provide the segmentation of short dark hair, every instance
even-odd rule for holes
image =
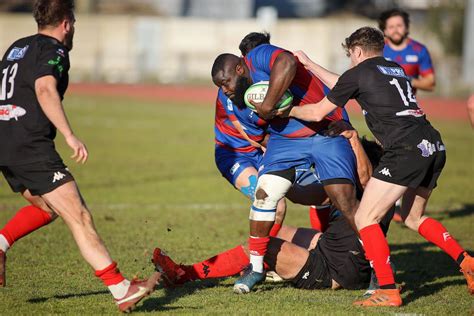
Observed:
[[[360,140],[364,150],[366,153],[374,169],[378,166],[381,158],[383,154],[383,148],[379,144],[374,141],[368,140],[364,135]]]
[[[410,24],[409,15],[407,12],[397,8],[393,9],[387,10],[381,13],[378,20],[379,28],[382,32],[384,32],[386,28],[386,21],[390,18],[396,16],[401,16],[403,20],[407,29],[409,28],[409,22]]]
[[[239,45],[239,49],[241,52],[243,56],[245,56],[254,48],[260,45],[265,44],[270,44],[270,34],[266,32],[258,33],[260,32],[254,32],[247,34],[242,40]]]
[[[378,53],[382,52],[385,44],[384,39],[383,33],[375,28],[371,27],[363,27],[358,29],[345,39],[345,41],[342,45],[346,52],[347,56],[351,55],[350,54],[350,50],[357,46],[358,46],[365,52],[371,52]]]
[[[37,23],[39,30],[49,26],[56,26],[60,24],[62,20],[66,18],[73,19],[74,15],[74,0],[36,0],[34,4],[33,15]]]
[[[237,59],[240,59],[237,56],[229,53],[225,53],[218,55],[214,62],[211,71],[211,75],[213,79],[219,72],[224,70],[228,63]]]

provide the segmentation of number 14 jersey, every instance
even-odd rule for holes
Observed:
[[[356,99],[362,108],[368,127],[374,135],[382,144],[386,148],[398,143],[416,131],[421,125],[430,126],[423,111],[419,108],[409,80],[401,66],[382,57],[374,57],[364,61],[341,75],[337,83],[327,96],[330,101],[338,106],[343,107],[349,99]]]
[[[68,85],[68,77],[69,65],[68,49],[54,38],[39,34],[16,40],[6,51],[0,63],[0,166],[8,166],[25,164],[44,160],[60,158],[55,150],[53,141],[56,135],[56,129],[43,112],[36,96],[35,89],[35,81],[41,77],[51,75],[57,80],[57,90],[62,100]]]

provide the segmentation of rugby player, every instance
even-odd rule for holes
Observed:
[[[444,166],[446,158],[446,151],[439,132],[433,128],[417,105],[409,78],[398,64],[383,58],[384,37],[380,31],[370,27],[364,27],[357,30],[348,37],[343,45],[351,61],[352,68],[339,76],[303,58],[303,64],[332,88],[328,95],[318,103],[301,107],[293,107],[290,112],[290,116],[309,121],[320,121],[337,108],[344,107],[348,100],[352,98],[356,99],[363,109],[368,127],[384,148],[384,153],[378,166],[366,187],[355,217],[356,224],[368,259],[372,262],[380,287],[368,299],[355,302],[358,306],[400,306],[403,302],[396,286],[390,262],[390,253],[388,245],[378,223],[397,200],[403,196],[401,213],[404,223],[410,228],[440,248],[458,263],[467,281],[469,293],[474,294],[474,260],[456,241],[441,223],[424,215],[427,203]]]
[[[379,28],[384,34],[386,40],[383,52],[384,57],[399,64],[404,70],[408,80],[409,80],[413,89],[413,93],[416,93],[417,89],[428,91],[433,91],[435,87],[435,82],[434,69],[428,49],[422,44],[409,37],[409,17],[408,13],[400,9],[395,8],[382,12],[379,18]]]
[[[266,153],[262,159],[254,201],[250,213],[250,235],[249,239],[250,259],[252,267],[234,284],[234,292],[239,293],[248,293],[255,284],[263,280],[263,259],[269,239],[269,232],[274,222],[276,205],[279,200],[283,198],[297,178],[300,170],[307,171],[313,164],[330,199],[344,214],[355,228],[353,216],[357,205],[355,188],[356,180],[356,161],[349,143],[343,136],[330,137],[322,134],[331,122],[343,119],[342,110],[334,111],[323,123],[309,124],[296,119],[276,118],[274,107],[288,87],[294,95],[294,105],[298,106],[319,101],[324,95],[324,85],[300,64],[290,52],[269,44],[264,44],[253,48],[243,59],[231,54],[222,54],[216,58],[212,68],[213,82],[238,106],[243,103],[243,93],[253,83],[265,80],[270,82],[269,89],[262,104],[256,104],[259,116],[268,121],[270,135]]]
[[[74,27],[75,21],[73,0],[37,0],[34,5],[34,17],[38,26],[38,33],[15,41],[7,50],[0,63],[0,141],[2,148],[0,152],[0,169],[13,191],[22,195],[31,205],[21,208],[16,214],[0,231],[0,286],[5,286],[6,252],[19,239],[51,222],[59,215],[69,228],[85,261],[95,270],[95,275],[100,278],[110,291],[121,311],[129,311],[154,289],[144,281],[129,281],[123,277],[95,229],[92,217],[73,177],[55,149],[54,139],[57,129],[63,135],[67,144],[73,151],[72,158],[79,163],[85,163],[88,157],[88,152],[84,144],[73,132],[63,109],[62,100],[68,85],[69,53],[73,45]]]

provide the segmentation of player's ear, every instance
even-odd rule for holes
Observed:
[[[71,24],[69,20],[68,19],[64,19],[61,23],[62,27],[64,33],[69,33],[71,29]]]

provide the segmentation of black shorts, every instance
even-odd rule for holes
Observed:
[[[415,134],[411,135],[405,140],[398,143],[390,148],[384,149],[384,153],[379,164],[373,173],[373,177],[383,181],[400,185],[415,189],[419,187],[424,187],[430,189],[435,189],[438,180],[446,161],[446,154],[445,147],[438,132],[430,126],[423,126],[418,129]]]
[[[323,234],[319,240],[316,249],[319,249],[327,264],[330,277],[345,289],[358,289],[365,288],[369,283],[371,274],[371,270],[369,262],[365,257],[365,253],[362,245],[358,237],[347,221],[343,216],[340,216],[330,223],[328,228]]]
[[[66,183],[75,180],[62,160],[49,161],[43,161],[21,165],[13,166],[0,166],[0,169],[14,193],[15,192],[23,192],[28,189],[32,195],[42,195],[50,192]]]
[[[308,258],[304,266],[299,272],[295,278],[291,281],[296,288],[307,289],[326,289],[332,287],[332,281],[327,264],[322,253],[320,249],[317,248],[310,250]]]

